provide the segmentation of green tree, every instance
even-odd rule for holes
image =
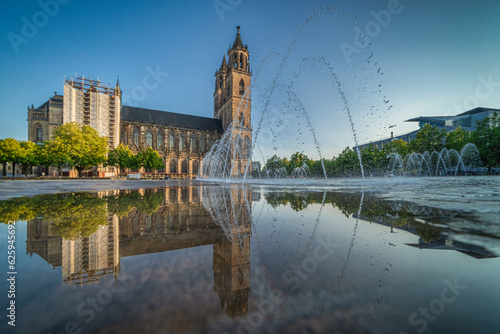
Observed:
[[[448,133],[446,137],[446,148],[450,149],[454,149],[459,152],[463,147],[464,146],[472,140],[471,136],[469,132],[464,130],[459,126],[458,128],[453,131]]]
[[[382,150],[386,156],[392,153],[396,153],[398,154],[402,157],[406,156],[408,154],[412,153],[411,150],[410,146],[407,142],[402,139],[395,139],[390,142],[385,144]]]
[[[436,151],[440,152],[445,146],[446,140],[446,131],[435,126],[431,126],[430,124],[425,124],[423,128],[417,133],[416,139],[412,143],[412,150],[416,152],[423,153],[426,151],[431,152]]]
[[[41,158],[41,151],[40,147],[36,143],[29,141],[23,141],[20,143],[21,149],[21,153],[19,159],[20,165],[21,163],[22,170],[26,178],[28,175],[28,171],[30,167],[39,165]]]
[[[118,169],[118,175],[120,175],[120,169],[130,168],[130,164],[133,153],[129,148],[130,147],[122,145],[121,143],[118,147],[109,151],[106,163],[105,165],[114,166]]]
[[[150,173],[151,171],[155,171],[155,172],[159,169],[163,169],[165,166],[162,159],[159,154],[158,151],[154,150],[150,147],[147,148],[147,149],[140,152],[137,154],[142,156],[142,159],[143,165],[147,172]]]
[[[310,160],[308,166],[312,175],[320,177],[324,177],[324,173],[322,163],[321,165],[321,160]],[[323,159],[323,163],[325,164],[325,169],[327,169],[327,164],[328,166],[329,161]]]
[[[365,173],[370,174],[374,172],[376,170],[377,164],[378,151],[372,143],[371,143],[361,151],[361,159],[363,162],[363,168],[365,172]]]
[[[49,142],[45,142],[41,145],[38,145],[38,162],[40,166],[43,166],[48,167],[53,166],[47,150]]]
[[[13,177],[15,174],[16,164],[20,164],[22,157],[22,150],[20,142],[15,139],[11,138],[7,138],[0,141],[0,162],[4,163],[3,173],[5,178],[6,174],[6,163],[13,163]]]
[[[285,159],[280,158],[276,155],[274,155],[269,159],[267,160],[265,165],[263,169],[268,169],[266,170],[271,171],[276,170],[287,166],[285,165],[284,160]]]
[[[143,155],[139,152],[138,154],[132,155],[128,158],[128,167],[133,170],[138,170],[142,168],[143,166]]]
[[[289,163],[286,167],[287,171],[287,174],[288,172],[289,176],[296,167],[301,167],[305,164],[309,167],[311,161],[308,156],[302,153],[298,152],[295,153],[291,155]]]
[[[333,160],[334,159],[324,159],[324,164],[327,175],[328,176],[333,176],[333,171],[334,173],[333,167],[334,169]]]
[[[500,165],[500,116],[495,112],[492,116],[476,122],[476,131],[473,132],[472,137],[472,141],[478,148],[481,159],[485,166],[489,168],[491,174],[491,168]]]
[[[347,147],[339,154],[339,156],[333,159],[333,172],[335,176],[357,176],[361,175],[361,171],[359,161],[358,154],[353,150]]]
[[[81,178],[83,170],[87,169],[93,166],[98,165],[106,161],[107,138],[99,136],[98,132],[94,129],[88,126],[82,126],[76,123],[66,123],[55,129],[53,135],[53,140],[48,143],[47,151],[48,157],[52,164],[61,169],[62,166],[75,167]]]
[[[47,142],[44,148],[45,156],[42,163],[47,166],[53,166],[57,167],[58,171],[60,172],[64,166],[72,166],[72,161],[70,153],[70,147],[64,143],[64,141],[60,138],[56,138],[51,141]]]

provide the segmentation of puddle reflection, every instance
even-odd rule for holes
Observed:
[[[385,330],[412,328],[407,319],[414,304],[407,294],[416,297],[415,292],[407,291],[399,298],[401,281],[407,279],[413,262],[417,264],[419,254],[428,260],[436,256],[434,251],[449,250],[468,255],[470,259],[485,259],[498,257],[498,230],[490,229],[490,234],[483,232],[490,222],[483,222],[474,214],[437,209],[396,201],[384,201],[362,193],[310,192],[286,191],[239,185],[210,185],[131,190],[115,190],[91,194],[85,193],[46,195],[0,202],[0,216],[12,220],[26,220],[26,253],[24,277],[28,280],[38,276],[41,282],[60,273],[63,287],[51,289],[53,303],[64,298],[70,306],[76,309],[89,290],[85,289],[102,281],[119,283],[123,268],[142,268],[134,282],[136,290],[127,290],[130,295],[141,293],[148,302],[147,311],[139,304],[117,303],[116,314],[93,323],[82,332],[106,333],[119,330],[126,334],[135,332],[154,319],[153,331],[165,328],[175,332],[281,332],[301,332],[314,327],[313,332],[327,332],[334,328],[352,332],[378,332],[372,328],[379,326]],[[177,289],[189,291],[187,280],[211,284],[213,291],[198,292],[208,297],[191,296],[184,301],[179,300]],[[347,324],[324,317],[356,304],[357,320],[364,319],[362,324]],[[194,310],[199,306],[201,319],[178,314],[171,320],[165,312],[176,305],[184,303]],[[63,323],[75,317],[74,312],[70,311],[48,323],[42,311],[38,316],[48,330],[60,330]],[[191,272],[200,260],[206,258],[205,247],[211,247],[211,274]],[[393,264],[401,260],[398,253],[409,255],[397,279],[385,276]],[[30,264],[36,254],[55,270],[45,271],[34,265],[31,272]],[[261,314],[260,309],[272,298],[280,300],[269,314]],[[176,260],[171,262],[150,258],[156,254],[174,254]],[[297,324],[294,318],[315,318],[314,326],[309,322]],[[36,297],[26,294],[20,297],[20,306]],[[429,277],[420,283],[428,288],[436,283]],[[383,319],[389,316],[398,318],[389,326]],[[138,313],[136,318],[123,318],[122,313]],[[387,295],[383,288],[397,290],[396,295]],[[256,313],[262,316],[259,326],[254,326]],[[439,273],[438,265],[430,263],[429,267]],[[446,321],[457,318],[450,312]],[[318,248],[323,243],[328,243],[319,253]],[[161,296],[165,301],[151,302]],[[393,300],[382,306],[383,299]],[[170,280],[167,291],[164,280]],[[404,233],[393,239],[389,236]],[[180,251],[192,249],[190,254]],[[482,274],[488,276],[492,271],[486,271]],[[319,263],[317,255],[323,254]],[[167,279],[160,278],[167,272]]]

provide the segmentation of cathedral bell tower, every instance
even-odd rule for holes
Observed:
[[[238,25],[236,37],[233,44],[224,56],[221,64],[215,75],[214,110],[214,118],[220,119],[225,132],[232,124],[232,130],[234,141],[239,147],[237,156],[232,157],[233,162],[235,162],[232,174],[242,174],[249,162],[251,149],[252,130],[251,125],[251,78],[252,74],[250,69],[249,58],[248,45],[243,44],[240,33],[240,28]]]
[[[225,131],[234,120],[241,120],[241,126],[251,129],[250,119],[251,101],[250,91],[251,83],[251,74],[249,62],[249,57],[248,46],[243,44],[240,33],[240,27],[238,26],[235,40],[232,46],[227,53],[227,58],[224,54],[221,66],[215,73],[216,81],[214,97],[214,118],[221,119]],[[244,119],[239,118],[243,113]]]

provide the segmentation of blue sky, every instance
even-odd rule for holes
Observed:
[[[325,0],[305,1],[222,0],[192,1],[59,1],[2,1],[0,19],[0,91],[2,103],[0,107],[0,138],[12,137],[22,140],[27,138],[27,105],[42,105],[55,91],[62,93],[64,76],[86,75],[114,85],[118,75],[125,98],[124,104],[211,117],[213,113],[214,73],[240,25],[243,42],[249,45],[255,90],[252,94],[254,130],[262,114],[270,84],[277,77],[281,88],[293,82],[295,92],[306,109],[309,123],[300,116],[297,122],[289,118],[287,130],[260,141],[263,151],[269,146],[284,154],[299,150],[317,158],[312,137],[299,138],[303,126],[309,134],[311,126],[324,156],[330,157],[353,143],[350,123],[339,94],[334,92],[330,74],[318,59],[325,59],[335,71],[347,97],[359,141],[363,142],[416,129],[416,124],[403,121],[419,115],[451,115],[478,106],[500,108],[500,65],[498,32],[500,28],[500,2],[492,0],[420,1],[402,0],[396,6],[393,1],[329,1]],[[141,85],[149,69],[158,69],[164,74],[157,86],[138,99],[130,98],[133,88]],[[352,54],[350,63],[342,52],[342,45],[355,45],[356,28],[370,35],[371,44]],[[270,100],[276,117],[285,107],[287,93],[278,89]],[[381,25],[372,14],[388,10],[392,5],[396,9],[389,20],[382,15]],[[25,21],[39,24],[36,32],[23,36]],[[45,14],[41,3],[58,3],[56,13]],[[263,130],[275,123],[271,112],[263,118]],[[11,41],[13,34],[25,38],[18,46]],[[291,127],[297,148],[286,138]],[[291,50],[284,67],[279,66],[291,44]],[[227,6],[223,13],[217,12],[214,3]],[[324,8],[334,4],[336,9]]]

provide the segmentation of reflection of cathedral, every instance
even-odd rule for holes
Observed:
[[[121,219],[109,212],[107,225],[102,225],[92,235],[74,240],[68,240],[55,235],[48,220],[36,219],[28,222],[27,252],[31,255],[35,252],[54,267],[62,266],[63,283],[76,284],[95,282],[101,278],[119,274],[121,257],[126,257],[208,245],[213,244],[213,259],[214,289],[220,300],[221,306],[229,316],[245,314],[248,308],[248,301],[250,290],[250,254],[251,212],[247,201],[251,201],[251,194],[246,190],[233,190],[230,196],[225,198],[233,203],[227,203],[229,221],[221,222],[206,209],[203,203],[203,196],[211,193],[202,187],[171,187],[159,189],[139,190],[139,194],[152,193],[160,196],[164,199],[159,207],[149,212],[143,208],[139,210],[135,208]],[[137,191],[119,191],[120,196],[130,195]]]
[[[62,279],[65,284],[72,284],[77,285],[97,281],[103,277],[117,277],[120,270],[120,264],[118,238],[118,222],[117,217],[113,215],[109,215],[108,224],[99,227],[98,230],[89,236],[80,238],[73,240],[65,239],[54,234],[51,226],[51,222],[41,219],[36,219],[28,222],[27,243],[27,253],[30,255],[37,254],[54,267],[62,266]]]
[[[87,237],[83,237],[75,240],[62,239],[62,273],[64,283],[79,284],[97,281],[100,277],[113,275],[116,279],[120,269],[120,264],[118,238],[118,218],[111,214],[108,220],[108,225],[100,226],[97,231]]]
[[[223,222],[217,220],[209,213],[203,203],[203,196],[212,195],[209,187],[170,187],[157,191],[164,191],[165,203],[152,215],[134,209],[127,217],[120,219],[120,248],[121,256],[129,256],[202,246],[213,244],[214,289],[219,297],[221,305],[228,315],[233,316],[246,313],[248,306],[248,301],[250,290],[250,251],[251,217],[250,206],[246,205],[247,201],[251,201],[251,193],[242,194],[247,191],[238,187],[237,193],[227,198],[230,203],[225,203],[231,212],[227,214],[231,222],[231,228],[227,229]]]

